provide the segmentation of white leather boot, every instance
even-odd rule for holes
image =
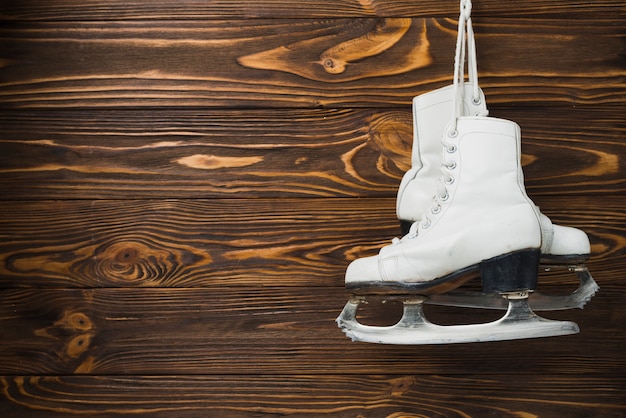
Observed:
[[[403,235],[407,233],[412,223],[420,221],[420,217],[430,204],[431,197],[435,192],[441,159],[440,146],[441,136],[448,121],[454,93],[454,85],[450,85],[413,98],[413,115],[414,135],[412,155],[412,167],[404,175],[400,184],[396,204],[396,212],[400,221]],[[564,263],[581,262],[588,258],[590,251],[590,243],[587,234],[580,229],[553,224],[548,217],[540,213],[542,234],[542,261],[549,263]],[[474,84],[464,83],[464,96],[462,112],[464,116],[486,116],[488,112],[484,95],[480,88],[478,98],[474,97]]]
[[[471,4],[466,4],[464,25],[460,17],[455,64],[454,84],[418,96],[413,99],[413,123],[414,133],[412,153],[412,167],[403,175],[397,196],[396,207],[397,216],[400,221],[402,236],[407,233],[412,223],[420,221],[420,217],[430,204],[430,198],[434,193],[441,157],[439,151],[441,137],[448,122],[455,116],[487,116],[488,112],[485,96],[478,84],[478,75],[474,34],[471,22]],[[558,264],[580,263],[586,261],[590,253],[590,242],[586,233],[576,228],[554,225],[547,216],[540,214],[543,240],[541,249],[543,262]],[[464,67],[466,48],[469,83],[465,82]]]
[[[346,273],[346,286],[350,289],[385,288],[419,290],[426,294],[443,293],[462,284],[476,275],[479,270],[486,267],[504,268],[522,258],[530,276],[536,281],[536,264],[542,242],[541,225],[536,207],[525,193],[520,156],[520,127],[515,123],[507,120],[485,117],[460,117],[448,126],[451,132],[444,136],[441,168],[437,191],[428,208],[420,217],[420,223],[414,223],[409,234],[380,250],[378,255],[355,260],[349,266]],[[486,287],[502,292],[517,291],[518,284],[503,282]],[[534,283],[521,286],[533,291]]]

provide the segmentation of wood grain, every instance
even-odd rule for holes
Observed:
[[[0,4],[0,417],[118,416],[185,417],[331,416],[554,417],[622,417],[626,415],[624,278],[626,274],[625,154],[626,122],[626,9],[623,0],[583,1],[535,0],[486,0],[473,2],[480,79],[492,114],[521,124],[525,180],[531,197],[555,223],[582,228],[592,240],[590,270],[602,289],[582,310],[542,313],[545,317],[578,322],[582,333],[566,337],[448,346],[398,346],[352,343],[333,322],[349,296],[344,287],[345,268],[352,259],[373,254],[399,232],[394,210],[397,187],[403,172],[409,168],[412,142],[411,98],[451,82],[458,1],[368,0],[135,1],[113,0],[4,0]],[[445,325],[494,321],[502,312],[426,306],[428,319]],[[359,311],[360,321],[375,325],[393,324],[400,317],[400,304],[372,302]],[[541,270],[539,290],[563,294],[577,285],[573,273]],[[477,291],[478,279],[465,285]]]
[[[393,199],[321,199],[235,200],[148,201],[82,201],[4,202],[0,204],[0,287],[128,287],[285,286],[342,287],[346,265],[355,258],[374,254],[399,233]],[[608,199],[585,199],[559,198],[543,199],[537,202],[554,222],[581,228],[589,234],[592,244],[592,264],[603,283],[621,283],[618,272],[626,273],[626,241],[623,237],[626,221],[623,211],[624,197]],[[570,273],[545,279],[554,283],[576,281]]]
[[[387,194],[392,186],[389,177],[397,184],[402,173],[391,159],[407,158],[406,141],[410,136],[410,115],[389,111],[337,111],[296,111],[170,112],[56,113],[35,115],[6,114],[2,122],[6,128],[1,167],[5,198],[48,196],[71,197],[73,188],[82,198],[139,197],[183,197],[336,196],[355,195],[362,191]],[[24,120],[29,120],[29,129],[23,129]]]
[[[395,197],[403,173],[410,168],[413,129],[409,104],[401,109],[266,110],[165,110],[156,112],[147,110],[107,111],[0,111],[0,190],[0,199],[65,199],[315,197]],[[492,106],[492,115],[517,121],[522,128],[523,159],[526,187],[533,196],[546,194],[589,195],[623,193],[626,189],[625,146],[626,127],[623,106],[568,108],[516,108]]]
[[[64,417],[70,414],[96,414],[100,416],[140,416],[165,417],[175,415],[179,417],[213,416],[226,417],[254,417],[271,415],[353,417],[395,416],[396,411],[412,416],[475,417],[496,416],[506,418],[518,418],[523,416],[612,417],[619,417],[626,413],[624,399],[626,382],[622,376],[608,382],[593,376],[572,380],[549,376],[463,376],[413,375],[408,372],[400,375],[314,377],[309,375],[178,376],[111,376],[5,377],[2,381],[8,401],[0,404],[2,417]]]
[[[423,0],[418,2],[409,0],[325,0],[305,1],[283,0],[256,0],[243,3],[238,1],[202,2],[191,0],[181,0],[174,4],[167,0],[156,0],[149,3],[118,0],[85,0],[78,3],[68,0],[22,0],[18,1],[4,1],[0,14],[1,18],[9,20],[29,20],[60,21],[75,20],[86,21],[123,19],[127,20],[150,19],[246,18],[305,18],[393,16],[458,16],[458,0]],[[596,16],[615,17],[616,13],[626,13],[622,0],[609,0],[589,2],[577,1],[564,2],[557,0],[528,0],[523,2],[508,0],[483,0],[474,2],[472,15],[493,17],[528,16],[540,17],[551,16],[561,17]]]
[[[304,19],[151,21],[149,25],[141,21],[7,23],[0,31],[0,38],[5,46],[0,57],[0,107],[43,108],[203,106],[212,107],[350,107],[406,104],[412,97],[451,81],[456,24],[452,19],[361,18],[357,19]],[[624,20],[597,20],[545,19],[538,25],[536,19],[511,18],[476,25],[481,83],[492,103],[510,102],[569,105],[624,103]],[[362,53],[358,40],[375,39],[374,47],[362,59],[354,60],[354,56]],[[404,25],[403,32],[384,29]],[[344,69],[338,72],[336,62],[345,62]],[[334,51],[333,60],[322,58]]]
[[[623,354],[624,337],[621,328],[626,320],[620,286],[607,286],[582,310],[544,313],[545,317],[578,322],[582,332],[572,336],[478,344],[456,344],[440,346],[395,346],[350,342],[334,323],[349,295],[340,287],[218,287],[202,289],[147,289],[116,288],[83,290],[59,289],[0,290],[0,318],[3,324],[0,341],[0,375],[61,375],[72,374],[105,375],[170,374],[179,375],[250,374],[300,374],[323,375],[361,374],[430,374],[535,374],[573,378],[577,376],[621,376],[626,363]],[[429,319],[440,324],[484,322],[497,319],[503,312],[447,308],[428,306]],[[362,320],[366,323],[396,323],[398,311],[392,307],[367,307]]]

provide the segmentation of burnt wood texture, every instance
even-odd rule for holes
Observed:
[[[410,167],[412,142],[411,97],[451,83],[458,2],[393,0],[235,1],[3,0],[0,9],[0,417],[133,416],[178,417],[336,416],[341,417],[626,417],[625,297],[626,293],[626,7],[623,1],[473,1],[480,79],[492,116],[515,120],[522,128],[522,160],[528,194],[555,223],[582,228],[592,240],[590,270],[602,289],[584,309],[542,313],[549,318],[577,321],[582,333],[568,337],[445,346],[388,346],[350,342],[334,323],[349,295],[342,284],[349,261],[374,253],[400,232],[395,215],[395,197],[402,174]],[[428,318],[445,325],[496,320],[498,311],[426,306]],[[540,291],[568,292],[577,286],[574,274],[557,270],[540,272]],[[399,318],[400,305],[371,303],[361,313],[368,323],[391,324]]]

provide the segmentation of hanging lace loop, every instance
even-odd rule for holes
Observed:
[[[468,51],[468,72],[469,80],[473,85],[472,99],[476,104],[476,100],[480,100],[480,94],[479,90],[477,66],[476,46],[471,15],[471,0],[466,0],[466,15],[466,40]]]
[[[446,156],[456,153],[457,145],[449,141],[457,136],[457,120],[463,113],[465,73],[465,61],[467,52],[468,77],[473,86],[472,99],[476,104],[481,98],[479,89],[474,34],[471,19],[471,11],[472,5],[471,0],[461,0],[455,56],[454,71],[454,86],[452,122],[450,126],[450,131],[445,133],[442,140]],[[437,184],[437,190],[430,209],[423,214],[421,222],[417,228],[427,228],[432,224],[431,217],[440,214],[442,206],[449,198],[448,186],[452,185],[455,181],[453,171],[457,165],[455,161],[445,157],[441,164],[442,175]],[[416,229],[412,234],[418,234]]]
[[[463,113],[464,88],[465,78],[465,70],[466,50],[467,52],[468,78],[473,87],[472,96],[473,103],[478,103],[481,97],[479,89],[475,40],[471,16],[472,5],[471,0],[460,0],[460,10],[455,55],[453,84],[454,82],[453,109],[451,130],[455,132],[457,120]]]
[[[468,80],[472,85],[472,100],[475,105],[479,104],[482,97],[478,82],[476,51],[474,34],[471,17],[472,0],[460,0],[460,10],[455,54],[453,84],[454,84],[452,105],[453,105],[451,122],[448,126],[450,131],[443,133],[442,144],[445,150],[444,154],[453,158],[453,154],[457,152],[457,145],[451,141],[457,134],[457,121],[463,114],[465,87],[465,62],[467,58]],[[450,197],[447,186],[451,186],[455,181],[453,172],[457,167],[457,163],[452,159],[446,157],[441,163],[441,176],[437,182],[436,192],[433,197],[431,207],[422,214],[421,220],[412,224],[408,233],[400,239],[394,238],[392,243],[399,243],[406,239],[413,239],[418,235],[420,230],[430,228],[434,218],[440,214],[445,203]]]

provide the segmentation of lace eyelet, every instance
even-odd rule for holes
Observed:
[[[472,102],[474,105],[478,105],[481,104],[482,101],[480,97],[474,97],[476,98],[472,98]]]
[[[449,194],[447,192],[443,195],[440,195],[438,196],[440,201],[444,202],[448,200],[449,198]]]
[[[455,130],[451,130],[447,133],[448,137],[453,138],[457,137],[458,135],[458,130],[454,129]]]
[[[446,185],[451,185],[455,180],[453,176],[449,176],[449,177],[444,178],[444,180],[443,180]]]
[[[431,225],[431,221],[428,219],[427,219],[423,222],[422,222],[421,226],[423,229],[427,229]]]
[[[437,214],[441,212],[441,207],[442,206],[438,205],[431,208],[431,213],[433,214]]]
[[[448,153],[452,153],[456,152],[457,148],[456,145],[452,144],[448,145],[446,145],[446,150]]]

